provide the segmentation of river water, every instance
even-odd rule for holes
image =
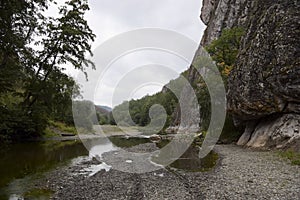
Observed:
[[[1,146],[0,155],[0,200],[39,199],[39,200],[48,199],[51,195],[52,191],[42,190],[43,189],[30,190],[27,188],[32,188],[32,184],[37,180],[43,177],[46,172],[56,168],[77,163],[83,160],[90,159],[95,155],[101,156],[104,152],[118,150],[119,148],[130,147],[140,144],[152,142],[146,138],[127,138],[119,136],[108,138],[99,138],[86,141],[85,144],[89,144],[88,151],[81,141],[54,141],[32,142],[4,145]],[[191,171],[204,171],[208,170],[214,166],[218,156],[214,153],[209,154],[206,158],[200,160],[197,156],[198,152],[196,148],[190,148],[182,157],[170,165],[170,168]],[[103,164],[96,166],[92,166],[86,171],[92,175],[103,169],[109,172],[110,166]],[[162,147],[163,145],[159,143],[158,147]]]

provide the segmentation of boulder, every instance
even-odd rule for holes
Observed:
[[[154,135],[151,135],[149,139],[153,142],[160,142],[162,138],[160,138],[162,137],[156,134],[152,134]]]
[[[230,75],[228,83],[228,109],[239,121],[246,121],[264,118],[274,114],[283,113],[300,113],[300,28],[300,6],[299,1],[269,0],[255,0],[252,9],[252,16],[247,24],[246,33],[241,43],[240,52],[235,66]]]

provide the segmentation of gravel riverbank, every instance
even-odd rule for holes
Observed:
[[[90,177],[86,174],[82,174],[82,169],[86,168],[93,164],[99,164],[98,161],[87,161],[80,164],[55,170],[46,175],[46,180],[41,180],[40,185],[45,188],[55,191],[52,197],[54,199],[97,199],[101,200],[138,199],[151,199],[155,200],[166,199],[188,200],[193,199],[278,199],[300,199],[300,167],[291,165],[285,160],[281,158],[274,152],[261,152],[248,149],[244,149],[234,145],[217,145],[214,150],[220,154],[220,159],[217,166],[211,172],[199,172],[195,173],[179,171],[170,171],[166,169],[161,169],[157,171],[141,174],[133,174],[122,172],[112,169],[108,172],[102,170]],[[154,148],[151,144],[147,144],[149,149]],[[139,147],[133,147],[133,151],[139,148]],[[144,148],[146,145],[139,145]]]

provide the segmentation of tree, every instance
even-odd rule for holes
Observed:
[[[86,1],[76,0],[67,1],[65,6],[63,6],[59,9],[60,17],[56,18],[50,17],[46,20],[44,16],[38,18],[38,19],[47,21],[42,23],[35,29],[37,35],[43,38],[39,41],[35,42],[35,44],[41,46],[43,50],[35,51],[34,58],[30,60],[31,69],[34,68],[33,72],[33,76],[26,89],[26,98],[24,104],[30,108],[39,99],[40,93],[44,91],[44,87],[48,81],[51,81],[51,74],[58,74],[63,70],[60,66],[63,64],[67,64],[71,65],[76,69],[84,70],[86,66],[93,65],[92,62],[86,58],[86,52],[92,54],[89,42],[94,40],[95,35],[94,35],[84,19],[84,12],[89,9]]]
[[[234,67],[239,51],[240,43],[241,39],[244,34],[244,29],[240,27],[235,27],[231,29],[224,29],[220,37],[212,42],[211,44],[206,47],[206,49],[211,56],[214,61],[216,61],[218,67],[221,73],[226,87],[227,83],[228,77],[231,71]],[[231,142],[239,138],[240,134],[234,125],[232,118],[229,114],[227,114],[225,123],[220,139],[226,142]],[[206,119],[207,124],[208,124]]]
[[[0,133],[6,135],[12,134],[33,135],[40,134],[47,124],[47,120],[51,117],[70,122],[71,105],[71,96],[73,88],[78,92],[78,87],[73,79],[62,73],[65,69],[61,66],[72,66],[76,69],[84,71],[86,67],[90,66],[94,67],[92,62],[88,59],[86,53],[92,54],[90,42],[94,40],[95,36],[84,18],[84,14],[89,8],[86,0],[70,0],[60,7],[58,17],[48,17],[44,14],[50,5],[57,3],[53,0],[11,0],[9,1],[0,1],[0,20],[1,24],[0,45],[0,110],[2,114],[0,118]],[[8,99],[14,99],[12,103],[8,103]]]
[[[221,36],[217,39],[211,42],[212,43],[205,48],[211,56],[214,61],[216,61],[218,67],[222,75],[225,82],[227,81],[227,78],[235,63],[238,54],[241,38],[244,34],[244,29],[240,27],[235,27],[231,29],[224,29],[222,32]]]

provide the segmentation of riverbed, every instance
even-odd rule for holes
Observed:
[[[136,162],[144,162],[134,158],[126,158],[126,154],[122,155],[123,150],[143,153],[156,151],[168,144],[168,140],[157,142],[150,141],[148,137],[142,137],[118,135],[106,138],[90,138],[83,141],[78,140],[31,142],[19,144],[11,144],[1,148],[0,167],[0,199],[19,200],[27,199],[31,200],[66,199],[97,199],[101,200],[122,199],[181,199],[185,200],[196,199],[296,199],[300,199],[300,166],[292,165],[289,161],[282,158],[275,152],[269,151],[260,151],[242,148],[235,145],[217,145],[211,153],[204,159],[198,159],[198,153],[197,148],[191,147],[178,159],[166,167],[162,167],[157,170],[143,173],[129,173],[125,171],[137,166]]]
[[[153,200],[174,199],[186,200],[217,199],[251,199],[255,200],[260,199],[296,200],[300,199],[300,170],[299,166],[292,165],[286,160],[279,157],[276,153],[269,151],[256,151],[239,147],[235,145],[217,145],[214,150],[219,153],[220,157],[215,167],[208,171],[198,171],[194,172],[182,170],[174,170],[165,168],[152,172],[137,174],[124,172],[112,169],[109,171],[102,170],[91,176],[81,174],[71,175],[82,170],[85,166],[80,165],[52,171],[39,185],[56,192],[52,196],[53,199],[92,199],[107,200],[116,199],[120,200],[137,199]],[[147,151],[151,150],[156,147],[149,142],[148,144],[131,147],[127,150],[134,151],[140,150]]]
[[[114,169],[110,164],[103,161],[103,157],[112,162],[111,155],[115,155],[123,149],[138,149],[138,151],[154,151],[167,145],[169,141],[165,140],[157,143],[150,141],[149,137],[122,136],[118,135],[107,138],[99,137],[95,137],[91,139],[79,140],[72,140],[62,141],[58,140],[29,142],[17,144],[12,144],[2,147],[0,161],[0,199],[7,199],[11,200],[20,199],[49,199],[57,194],[64,186],[60,186],[61,183],[69,183],[70,179],[76,179],[83,180],[98,176],[101,174],[102,178],[118,172],[118,170]],[[167,167],[166,171],[184,171],[188,172],[197,171],[209,171],[214,167],[219,156],[213,152],[203,159],[199,159],[197,148],[192,147],[187,150],[185,154]],[[153,177],[164,177],[167,172],[153,172]],[[129,159],[121,162],[130,168],[133,161]]]

